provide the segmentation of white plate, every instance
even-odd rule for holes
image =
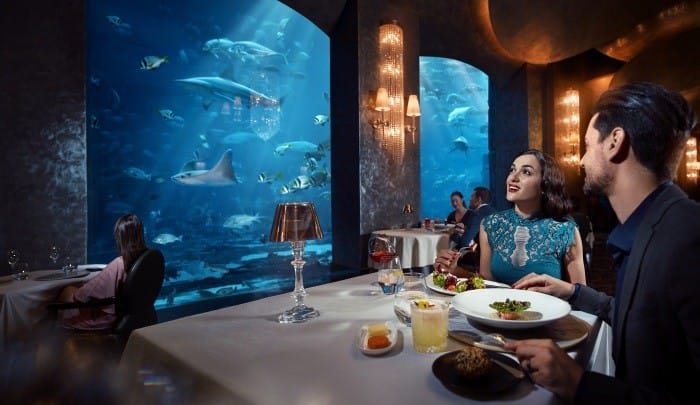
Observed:
[[[387,321],[385,324],[389,330],[389,335],[387,335],[390,342],[388,347],[377,349],[371,349],[367,347],[367,341],[369,337],[368,328],[370,324],[366,324],[362,326],[355,339],[355,344],[364,354],[373,356],[376,355],[380,355],[388,352],[397,344],[397,329],[393,322]]]
[[[506,329],[524,329],[537,327],[547,324],[564,317],[570,313],[571,307],[567,302],[555,297],[546,294],[525,290],[507,289],[498,288],[494,289],[487,289],[471,290],[455,295],[452,300],[452,306],[457,310],[463,313],[470,319],[494,327]],[[539,315],[537,319],[525,320],[505,320],[498,318],[496,311],[488,306],[492,303],[498,301],[505,301],[506,299],[528,301],[532,304],[526,313]]]
[[[428,288],[436,292],[449,295],[456,295],[457,292],[445,289],[434,284],[433,279],[433,273],[425,277],[425,283]],[[488,289],[490,287],[495,288],[510,288],[511,286],[506,284],[488,280],[484,280],[485,284]],[[457,280],[464,280],[464,278],[460,278]]]
[[[77,270],[81,270],[96,271],[93,269],[102,269],[108,265],[104,264],[83,264],[81,265],[77,265]]]

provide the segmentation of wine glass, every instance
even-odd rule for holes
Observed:
[[[62,270],[65,275],[67,275],[70,273],[72,273],[75,268],[73,264],[71,262],[71,258],[67,256],[66,256],[63,261],[64,266],[63,264]]]
[[[14,276],[16,280],[24,280],[28,279],[29,275],[29,266],[27,262],[16,263],[16,271]]]
[[[384,255],[383,260],[378,271],[378,282],[384,294],[389,295],[394,294],[401,290],[404,283],[404,274],[398,255],[395,254],[391,255]]]
[[[368,244],[368,253],[370,260],[370,266],[375,267],[384,263],[390,260],[397,255],[394,241],[386,235],[380,234],[372,234],[369,239]]]
[[[10,266],[13,273],[15,272],[15,267],[19,260],[20,256],[19,251],[15,249],[9,249],[7,252],[7,259],[8,263]]]
[[[49,257],[52,261],[54,266],[55,267],[60,256],[60,250],[57,246],[53,245],[50,249],[50,252]]]

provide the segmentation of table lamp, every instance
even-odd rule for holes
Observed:
[[[291,242],[294,259],[291,263],[295,272],[295,288],[292,295],[295,301],[295,306],[279,315],[278,322],[283,323],[300,323],[319,316],[319,312],[313,308],[305,305],[304,300],[306,294],[303,284],[303,267],[305,263],[303,259],[305,240],[321,239],[323,235],[314,206],[311,202],[289,202],[287,203],[279,203],[276,208],[269,239],[274,242]]]

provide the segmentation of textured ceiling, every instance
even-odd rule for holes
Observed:
[[[420,17],[420,55],[449,57],[465,61],[486,72],[497,85],[506,82],[524,63],[543,65],[564,60],[593,49],[626,63],[613,78],[612,85],[641,80],[655,81],[681,92],[697,106],[700,102],[700,75],[695,61],[700,50],[700,0],[531,0],[525,1],[493,0],[385,0],[393,6],[410,9]],[[298,11],[330,35],[346,4],[346,0],[281,0]]]

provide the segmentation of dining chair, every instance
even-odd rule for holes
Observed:
[[[68,339],[75,338],[82,340],[93,339],[104,341],[120,354],[124,347],[132,331],[138,328],[156,324],[158,320],[155,308],[155,301],[161,289],[164,278],[165,270],[164,256],[161,251],[154,249],[148,249],[140,256],[132,266],[126,278],[114,296],[102,299],[95,299],[84,302],[55,302],[48,305],[48,310],[54,313],[53,319],[54,325],[60,324],[58,313],[63,310],[85,308],[99,308],[114,304],[117,318],[111,329],[85,331],[79,330],[65,330],[64,334]]]

